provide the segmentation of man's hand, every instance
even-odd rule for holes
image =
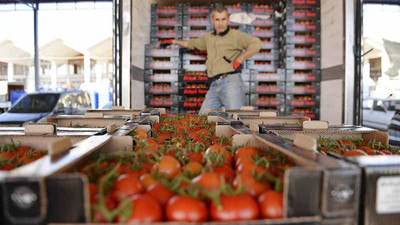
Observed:
[[[241,65],[241,61],[240,63],[239,61],[235,59],[233,62],[233,68],[234,70],[238,69]]]
[[[166,48],[171,45],[175,43],[172,43],[175,41],[172,39],[167,39],[165,40],[161,40],[160,43],[160,48]]]

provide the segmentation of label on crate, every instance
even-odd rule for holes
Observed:
[[[156,25],[176,25],[178,24],[178,20],[171,20],[159,19],[161,20],[156,20]]]
[[[185,82],[196,81],[208,81],[208,77],[206,76],[196,76],[198,75],[194,76],[186,75],[183,77],[183,81]]]
[[[281,90],[280,88],[276,87],[260,87],[260,86],[256,88],[256,92],[260,93],[271,92],[271,93],[280,92]]]
[[[168,49],[153,49],[149,51],[150,55],[174,55],[174,50]]]
[[[293,37],[292,40],[294,42],[310,43],[314,43],[317,42],[317,39],[312,37]]]
[[[151,106],[173,106],[174,104],[174,102],[169,100],[151,100],[150,103]]]
[[[297,55],[317,55],[317,51],[305,49],[293,49],[292,52],[292,54]]]
[[[258,7],[254,7],[252,10],[253,13],[258,13],[262,14],[266,13],[264,14],[269,13],[274,13],[274,9],[272,8]]]
[[[259,81],[262,80],[267,80],[265,81],[272,80],[280,80],[281,76],[277,74],[258,74],[255,76],[255,80]]]
[[[198,92],[198,94],[207,94],[208,90],[206,89],[199,89]]]
[[[293,78],[290,80],[295,81],[313,81],[317,80],[317,77],[315,76],[309,75],[305,75],[298,74],[294,75],[290,78]]]
[[[274,34],[274,31],[253,31],[252,34],[254,36],[274,36],[275,32]]]
[[[188,22],[189,25],[205,24],[210,24],[212,23],[208,20],[202,19],[189,19]]]
[[[208,8],[202,8],[196,7],[190,8],[190,6],[187,10],[188,13],[194,13],[192,14],[197,13],[203,13],[207,14],[205,13],[210,13],[210,9]]]
[[[153,68],[163,67],[166,68],[172,68],[174,67],[174,63],[172,62],[152,62],[151,64],[150,62],[150,67]]]
[[[184,94],[189,95],[193,95],[198,94],[198,93],[197,89],[185,89],[184,92]]]
[[[317,17],[317,13],[316,12],[312,12],[306,11],[308,12],[302,11],[294,11],[292,14],[293,17]]]
[[[314,63],[309,63],[297,62],[293,62],[293,65],[292,63],[293,68],[303,68],[303,67],[312,69],[315,68],[316,68],[316,64]]]
[[[293,29],[304,30],[316,30],[317,26],[316,25],[312,25],[298,24],[293,24]]]
[[[378,178],[377,182],[376,193],[377,193],[376,198],[376,212],[379,214],[385,214],[400,213],[400,176],[393,176],[389,177],[382,177]]]
[[[176,80],[174,76],[173,75],[169,76],[171,75],[152,75],[154,76],[150,76],[150,80],[153,81],[167,81],[172,82]]]
[[[315,5],[317,4],[317,0],[292,0],[291,2],[292,4],[305,5],[303,4],[311,5]]]
[[[168,88],[162,87],[163,88],[155,87],[151,87],[150,89],[150,93],[172,93],[174,92],[172,88]]]
[[[317,90],[315,89],[306,88],[298,87],[293,87],[293,90],[292,88],[291,93],[300,94],[304,93],[311,94],[316,94],[317,92]]]
[[[256,100],[256,105],[261,106],[278,106],[282,103],[280,101],[276,100]]]
[[[291,102],[291,106],[315,106],[316,104],[316,102],[315,101],[311,101],[297,100],[292,100]]]
[[[157,8],[156,11],[156,13],[160,14],[165,13],[169,13],[171,14],[178,13],[178,10],[175,8]]]
[[[177,36],[177,32],[173,31],[157,31],[156,34],[156,36]]]
[[[275,21],[273,20],[264,19],[266,20],[259,19],[257,19],[251,23],[254,25],[274,25]]]
[[[194,102],[186,101],[188,102],[184,102],[183,106],[185,107],[189,107],[187,108],[192,107],[198,107],[198,105],[199,107],[198,102]]]

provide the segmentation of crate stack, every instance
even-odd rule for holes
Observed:
[[[268,3],[264,4],[249,3],[247,6],[248,13],[254,14],[260,16],[248,26],[248,34],[260,38],[263,44],[261,51],[246,62],[250,75],[250,105],[254,106],[260,109],[273,109],[278,111],[278,113],[283,114],[285,109],[285,71],[278,68],[279,60],[279,31],[280,19],[275,16],[276,5]]]
[[[164,49],[159,46],[160,41],[170,39],[182,39],[182,5],[178,4],[166,6],[161,6],[156,4],[152,4],[151,9],[151,44],[145,46],[145,103],[147,107],[165,107],[168,112],[175,113],[179,112],[178,91],[179,93],[178,84],[179,77],[183,74],[181,63],[180,50],[179,46],[171,46],[171,48]]]
[[[321,54],[320,47],[320,0],[287,0],[283,17],[282,30],[284,30],[284,34],[281,38],[282,48],[282,64],[286,69],[286,115],[304,115],[314,119],[319,119],[320,115],[320,92],[321,66],[320,58]]]
[[[191,113],[198,113],[209,87],[208,76],[207,78],[206,67],[207,52],[205,51],[183,49],[182,59],[182,63],[184,71],[184,75],[179,78],[179,93],[180,97],[179,104],[179,108],[180,112]],[[183,4],[183,32],[182,39],[187,40],[200,37],[211,31],[213,28],[210,18],[210,13],[213,8],[213,5],[202,5],[202,6],[187,4]]]

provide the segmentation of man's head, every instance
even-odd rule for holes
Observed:
[[[215,7],[212,13],[211,20],[212,23],[217,34],[219,34],[223,32],[228,28],[229,18],[229,14],[226,8],[218,5],[218,6]]]

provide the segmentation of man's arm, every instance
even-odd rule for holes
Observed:
[[[246,60],[254,55],[259,52],[262,46],[262,43],[260,39],[256,37],[252,37],[246,34],[243,34],[239,42],[241,46],[241,47],[245,49],[245,51],[243,52],[235,59],[233,63],[233,67],[235,70]]]
[[[249,49],[247,49],[239,55],[235,60],[239,62],[239,63],[243,63],[243,62],[257,53],[258,52],[253,52],[253,50]]]

